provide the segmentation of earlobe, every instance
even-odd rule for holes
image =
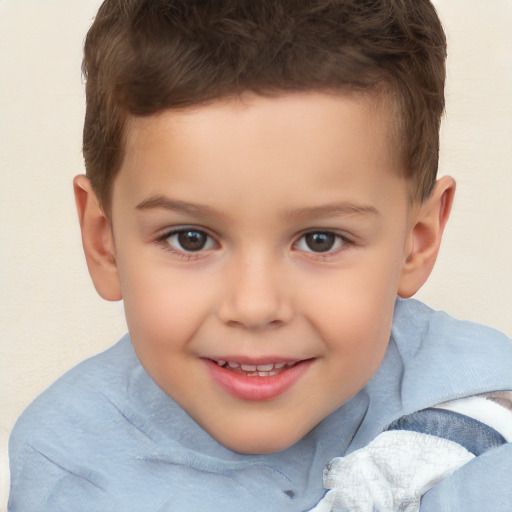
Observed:
[[[439,250],[443,232],[450,213],[456,186],[452,177],[443,177],[437,181],[431,194],[418,208],[413,217],[406,246],[406,258],[403,266],[398,289],[398,295],[405,298],[410,297],[418,291],[428,278],[434,266]]]
[[[89,271],[95,287],[101,297],[110,301],[116,301],[122,298],[121,290],[115,253],[115,248],[112,230],[109,220],[103,211],[87,177],[83,175],[75,176],[73,184],[76,204],[80,225],[84,251]]]

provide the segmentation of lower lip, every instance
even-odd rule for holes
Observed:
[[[276,398],[283,394],[299,380],[307,370],[313,361],[312,359],[300,362],[273,376],[257,377],[249,377],[245,375],[239,374],[221,367],[215,362],[211,360],[204,360],[213,379],[217,384],[232,396],[238,399],[249,401],[260,401],[271,400]]]

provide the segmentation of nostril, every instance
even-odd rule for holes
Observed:
[[[278,328],[283,325],[285,325],[283,321],[278,319],[269,321],[250,318],[245,318],[238,320],[229,320],[226,324],[230,327],[242,328],[254,330],[266,330],[270,328]]]
[[[247,329],[256,330],[272,328],[278,328],[290,321],[293,316],[293,308],[286,294],[279,293],[270,286],[244,286],[240,285],[229,290],[222,298],[218,308],[218,316],[225,325],[238,328],[243,327]]]

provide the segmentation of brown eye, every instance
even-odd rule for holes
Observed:
[[[207,240],[207,235],[201,232],[195,231],[186,231],[178,234],[178,242],[182,248],[188,251],[197,251],[203,249],[206,244]]]
[[[341,236],[331,232],[317,231],[319,232],[311,232],[303,235],[296,245],[297,249],[305,252],[324,253],[340,248],[345,242]]]
[[[308,248],[315,252],[326,252],[332,249],[336,241],[335,235],[331,233],[311,233],[305,236],[305,241]]]
[[[167,243],[175,250],[186,252],[197,252],[206,249],[210,249],[215,246],[215,244],[209,235],[208,235],[202,231],[193,229],[182,229],[170,234],[166,239]]]

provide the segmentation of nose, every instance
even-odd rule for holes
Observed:
[[[289,286],[286,286],[286,279],[282,268],[274,259],[256,255],[252,255],[248,257],[240,258],[231,264],[227,273],[223,296],[218,311],[219,317],[226,325],[242,327],[246,329],[256,330],[280,326],[288,323],[293,318],[294,312],[293,303]]]

